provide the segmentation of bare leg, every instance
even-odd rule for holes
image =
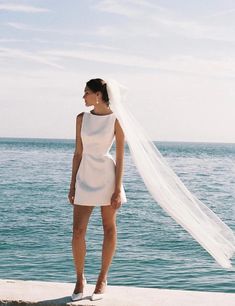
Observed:
[[[111,205],[107,206],[101,206],[102,222],[103,224],[104,236],[102,252],[102,264],[100,273],[96,284],[95,293],[102,293],[104,290],[105,280],[107,279],[108,271],[112,261],[115,252],[117,240],[116,218],[117,210],[118,209],[114,209]]]
[[[84,267],[86,251],[86,245],[85,238],[87,227],[89,220],[89,218],[94,207],[95,206],[90,206],[74,205],[73,218],[73,227],[72,248],[77,277],[76,287],[75,288],[74,293],[83,292],[83,288],[84,284],[83,282],[84,278]]]

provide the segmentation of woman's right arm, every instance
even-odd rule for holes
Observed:
[[[85,113],[81,113],[77,115],[76,122],[76,142],[75,149],[73,157],[72,166],[72,171],[70,187],[69,193],[68,195],[69,201],[72,205],[74,203],[75,187],[77,171],[78,171],[82,157],[82,152],[83,150],[81,136],[81,129],[83,114]]]

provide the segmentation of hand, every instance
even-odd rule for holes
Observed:
[[[114,192],[111,198],[111,205],[114,209],[118,209],[121,205],[121,192]]]
[[[68,199],[71,205],[72,204],[73,206],[74,203],[75,189],[76,188],[70,188],[68,195]]]

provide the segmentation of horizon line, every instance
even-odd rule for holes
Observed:
[[[150,141],[157,142],[175,143],[198,143],[217,144],[235,144],[235,142],[221,142],[215,141],[217,142],[211,141],[194,141],[176,140],[152,140]],[[5,136],[0,136],[0,139],[23,139],[34,140],[32,139],[41,140],[62,140],[75,141],[75,138],[55,138],[37,137],[15,137],[9,136],[11,137]],[[125,143],[129,143],[126,141],[125,139]]]

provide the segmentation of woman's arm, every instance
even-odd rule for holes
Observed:
[[[116,157],[115,178],[115,190],[112,196],[111,203],[111,205],[115,208],[119,208],[121,204],[121,188],[123,172],[124,156],[125,135],[122,129],[118,120],[116,118],[115,124],[115,128],[116,148]]]
[[[70,189],[68,197],[71,204],[73,204],[74,197],[75,193],[75,189],[76,177],[82,157],[82,152],[83,150],[81,136],[81,127],[83,115],[83,113],[81,113],[77,115],[76,122],[76,142],[75,149],[73,157],[72,166],[72,173],[71,178]]]

